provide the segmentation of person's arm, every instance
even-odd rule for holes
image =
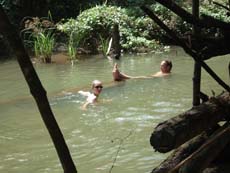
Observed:
[[[80,107],[84,110],[86,110],[87,106],[90,104],[95,102],[97,98],[94,94],[92,94],[89,92],[87,92],[79,91],[80,94],[87,96],[86,102]]]
[[[81,110],[86,110],[88,105],[91,103],[87,101],[87,102],[83,104],[81,108],[83,109]]]
[[[86,101],[81,107],[81,109],[86,110],[88,105],[91,103],[88,101],[88,97]],[[91,92],[80,91],[82,90],[78,91],[78,93],[84,96],[89,97],[90,93]]]
[[[90,93],[91,92],[80,91],[82,90],[78,91],[78,93],[84,96],[88,97]]]

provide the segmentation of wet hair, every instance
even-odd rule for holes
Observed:
[[[96,85],[101,84],[102,84],[102,82],[98,80],[94,80],[92,83],[92,90]]]
[[[167,65],[168,67],[169,65],[171,71],[172,67],[172,62],[169,60],[164,60],[164,61]]]

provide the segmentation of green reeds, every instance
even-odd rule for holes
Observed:
[[[38,33],[35,37],[34,46],[35,56],[41,58],[42,61],[46,63],[50,63],[51,61],[51,57],[54,46],[54,35],[50,32],[46,32],[48,33]]]
[[[76,48],[74,43],[73,34],[74,33],[71,33],[69,38],[68,47],[68,54],[70,58],[72,66],[73,64],[76,59],[76,52],[77,54]]]
[[[84,38],[84,34],[78,33],[80,32],[76,33],[75,31],[72,31],[69,36],[68,49],[68,54],[70,58],[72,64],[72,66],[75,60],[76,62],[77,58],[77,48],[79,47],[80,43],[83,39]]]
[[[107,52],[109,47],[109,38],[105,39],[100,35],[99,34],[101,45],[101,50],[104,56],[106,57],[107,56]]]

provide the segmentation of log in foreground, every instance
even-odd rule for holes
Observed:
[[[224,163],[226,164],[217,165],[213,165],[210,167],[205,169],[202,173],[229,173],[230,168],[230,164],[228,163]]]
[[[186,159],[181,163],[177,166],[176,165],[175,170],[177,167],[181,169],[179,169],[179,173],[192,173],[196,172],[197,173],[201,173],[204,169],[208,167],[212,161],[213,161],[229,142],[230,140],[230,127],[228,123],[226,123],[219,131],[218,129],[219,132],[213,135],[208,139],[206,143],[205,143],[195,152]],[[173,171],[169,173],[174,173],[174,171]]]
[[[191,154],[195,151],[208,139],[208,135],[206,133],[202,133],[179,147],[165,160],[157,167],[152,170],[152,173],[167,173],[171,170],[183,160],[185,159]]]
[[[217,97],[212,98],[208,101],[185,112],[175,117],[165,121],[159,124],[155,129],[150,138],[150,142],[154,149],[160,152],[164,153],[176,148],[190,139],[202,132],[216,125],[218,122],[227,118],[226,116],[230,115],[230,93],[226,92]]]

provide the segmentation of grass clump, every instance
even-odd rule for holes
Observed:
[[[41,32],[37,34],[36,34],[34,42],[34,48],[35,56],[39,58],[44,62],[46,63],[50,63],[51,61],[52,52],[54,47],[54,35],[50,32],[45,33]]]

